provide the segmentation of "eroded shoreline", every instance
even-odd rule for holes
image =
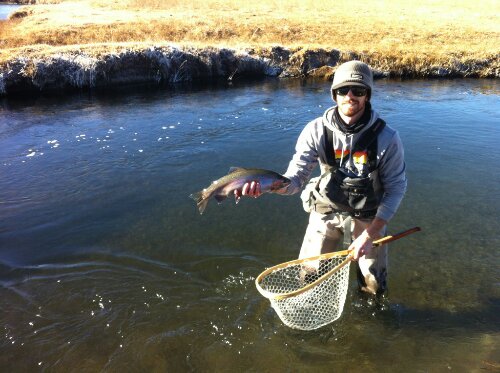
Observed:
[[[0,95],[4,96],[73,90],[86,90],[94,88],[113,88],[131,84],[162,84],[218,80],[223,79],[230,80],[268,77],[287,78],[313,76],[331,80],[337,65],[352,59],[360,59],[370,64],[374,70],[375,77],[406,78],[500,78],[498,59],[472,61],[465,63],[453,59],[445,66],[428,66],[422,63],[417,66],[400,66],[387,60],[334,49],[330,50],[319,49],[311,50],[281,48],[236,50],[223,48],[183,48],[169,45],[163,46],[140,46],[120,45],[112,47],[109,52],[100,48],[98,54],[93,47],[76,49],[66,48],[54,48],[53,53],[40,55],[31,49],[4,63],[0,68]]]

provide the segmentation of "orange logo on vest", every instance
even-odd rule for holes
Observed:
[[[368,156],[366,151],[358,151],[353,154],[353,160],[355,164],[366,164],[368,160]]]
[[[348,154],[349,156],[350,151],[348,150],[336,149],[335,152],[335,159],[340,159],[346,157]]]

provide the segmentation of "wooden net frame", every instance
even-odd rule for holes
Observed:
[[[337,320],[342,314],[348,289],[350,263],[353,259],[351,251],[345,250],[307,258],[295,260],[276,265],[263,271],[255,280],[256,287],[261,294],[270,300],[272,306],[284,324],[292,328],[303,330],[313,330]],[[373,242],[374,247],[398,239],[420,230],[419,226],[393,236],[388,236]]]

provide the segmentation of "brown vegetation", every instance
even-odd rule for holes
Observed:
[[[350,55],[371,63],[376,69],[400,76],[415,76],[450,75],[450,71],[461,71],[461,76],[500,76],[499,56],[500,52],[500,2],[493,0],[421,0],[417,2],[411,0],[359,1],[345,0],[265,0],[253,1],[231,0],[77,0],[18,0],[38,3],[21,8],[7,21],[0,22],[0,66],[21,57],[41,58],[66,51],[73,53],[81,52],[93,57],[115,53],[121,50],[143,50],[152,46],[163,47],[176,45],[180,48],[230,48],[236,50],[251,50],[253,54],[267,55],[273,47],[287,48],[300,59],[310,51],[322,50],[328,52],[336,48],[346,58]]]
[[[87,0],[70,1],[58,0],[43,2],[59,2],[59,5],[40,5],[23,8],[18,12],[27,16],[20,18],[15,17],[1,27],[1,48],[14,48],[36,44],[67,45],[112,42],[171,42],[193,45],[221,45],[232,48],[247,47],[268,47],[278,45],[290,48],[300,47],[348,50],[359,53],[384,55],[390,58],[408,59],[425,57],[430,60],[440,60],[450,55],[461,58],[486,58],[500,51],[500,2],[493,0],[449,0],[435,1],[391,0],[381,1],[357,0],[316,1],[310,0],[277,0],[255,1],[229,0],[207,0],[200,2],[193,0],[121,0],[109,1]]]

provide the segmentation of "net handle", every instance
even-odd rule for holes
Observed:
[[[386,243],[402,238],[408,235],[422,230],[421,229],[420,227],[414,227],[394,235],[389,235],[374,241],[373,242],[373,246],[379,246]]]
[[[328,253],[313,257],[296,260],[280,264],[270,268],[261,273],[255,280],[257,288],[262,295],[268,298],[272,298],[277,300],[281,300],[299,295],[304,292],[326,280],[341,269],[353,259],[352,254],[352,250],[341,251]],[[295,291],[277,295],[266,291],[262,289],[259,284],[266,275],[274,270],[288,266],[292,264],[298,264],[306,261],[326,259],[338,256],[343,256],[347,255],[345,260],[334,268],[313,282]],[[374,241],[373,242],[373,246],[378,246],[404,237],[410,234],[420,231],[421,227],[415,227],[393,235],[389,235]]]

